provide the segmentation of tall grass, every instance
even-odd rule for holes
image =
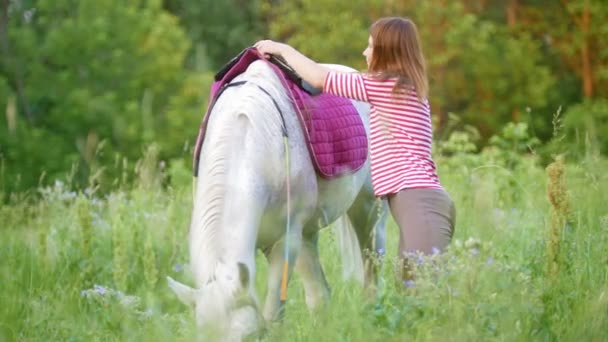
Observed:
[[[608,200],[607,160],[590,156],[580,163],[560,165],[562,172],[558,178],[553,177],[532,157],[500,148],[489,149],[481,153],[472,153],[466,138],[456,136],[441,152],[445,156],[437,159],[441,179],[457,205],[457,225],[454,240],[446,254],[418,258],[415,283],[399,284],[394,281],[397,230],[392,220],[389,225],[389,243],[382,270],[383,281],[376,298],[368,299],[358,285],[340,280],[341,265],[331,229],[321,233],[321,258],[332,289],[332,301],[312,314],[306,309],[302,285],[296,275],[290,284],[286,318],[283,323],[271,327],[263,339],[269,341],[401,341],[574,340],[599,341],[608,339],[608,214],[604,205]],[[175,181],[167,188],[159,186],[168,172],[173,180],[183,179],[188,169],[178,166],[169,171],[158,169],[152,150],[139,166],[139,181],[131,187],[121,186],[108,195],[97,195],[94,190],[71,192],[59,181],[53,187],[41,188],[37,197],[17,197],[0,208],[1,242],[0,341],[80,341],[99,340],[166,341],[193,340],[197,335],[190,309],[179,303],[162,280],[167,274],[189,283],[191,279],[187,271],[187,233],[191,207],[191,190],[186,181]],[[569,202],[567,213],[560,212],[549,200],[551,185],[562,185],[561,192]],[[266,267],[263,257],[259,256],[256,284],[263,299]]]

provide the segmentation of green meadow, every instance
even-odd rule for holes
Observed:
[[[399,284],[394,281],[397,229],[389,220],[387,255],[377,257],[383,268],[376,296],[366,296],[359,284],[342,279],[341,259],[331,228],[321,234],[321,258],[333,292],[330,302],[312,313],[306,308],[303,289],[296,274],[290,283],[285,321],[269,325],[261,341],[581,341],[608,340],[608,214],[604,206],[608,201],[607,161],[590,152],[575,163],[559,157],[545,167],[534,153],[518,153],[519,149],[499,146],[517,146],[525,142],[502,138],[514,144],[498,144],[474,153],[466,134],[455,134],[435,150],[441,178],[457,205],[457,224],[454,240],[446,253],[419,258],[416,263],[417,277],[414,283]],[[192,285],[187,265],[187,240],[192,198],[188,167],[175,165],[168,170],[159,169],[153,153],[148,153],[139,164],[136,181],[129,186],[117,181],[114,190],[102,194],[93,188],[75,192],[62,182],[13,196],[0,209],[0,221],[4,232],[1,246],[0,341],[188,341],[199,337],[190,308],[180,303],[167,286],[166,275]],[[260,298],[264,298],[266,263],[261,253],[258,257],[256,282]]]

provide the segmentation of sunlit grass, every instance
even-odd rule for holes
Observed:
[[[489,340],[605,340],[608,335],[608,214],[604,205],[608,200],[607,161],[592,158],[566,168],[566,185],[571,206],[568,223],[559,231],[560,243],[556,258],[560,268],[549,278],[546,252],[550,223],[550,205],[547,199],[545,170],[524,156],[514,168],[485,156],[474,159],[455,156],[439,162],[442,181],[456,202],[458,212],[455,238],[448,253],[421,259],[415,283],[407,287],[395,282],[392,264],[396,253],[397,230],[392,220],[389,225],[389,244],[382,272],[383,281],[376,298],[368,299],[358,285],[341,279],[341,263],[331,230],[324,230],[320,239],[322,262],[333,291],[330,303],[311,314],[305,306],[303,289],[296,274],[289,287],[287,312],[284,322],[270,327],[264,341],[359,341],[448,340],[452,341]],[[91,192],[73,193],[59,182],[54,186],[40,190],[40,199],[22,197],[0,208],[0,222],[3,235],[1,247],[0,340],[65,341],[109,340],[160,341],[192,340],[197,335],[190,310],[179,302],[167,287],[164,279],[167,274],[186,283],[191,281],[187,268],[187,230],[190,217],[191,195],[189,186],[179,184],[164,190],[157,186],[137,185],[132,188],[119,188],[110,194],[101,196]],[[257,288],[263,299],[266,267],[263,257],[258,255]]]

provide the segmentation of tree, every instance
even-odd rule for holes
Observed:
[[[270,38],[289,43],[319,62],[343,64],[362,70],[365,66],[365,60],[361,53],[367,45],[368,31],[369,27],[375,17],[382,13],[384,1],[376,0],[371,1],[359,0],[347,1],[333,0],[305,0],[301,1],[283,1],[270,7],[270,2],[266,1],[265,14],[269,23],[269,32]]]
[[[184,60],[190,45],[176,18],[163,10],[159,1],[128,1],[108,0],[86,1],[58,0],[13,1],[8,8],[9,19],[7,32],[9,51],[0,62],[0,92],[4,92],[2,108],[14,104],[17,114],[14,122],[0,125],[0,152],[9,174],[4,180],[4,189],[25,188],[36,184],[43,171],[50,178],[62,178],[75,162],[79,164],[76,174],[85,182],[92,168],[112,165],[118,155],[134,160],[141,156],[144,145],[161,140],[161,154],[170,155],[176,153],[172,149],[195,137],[197,124],[208,78],[201,75],[186,76]],[[167,117],[168,113],[187,117],[187,126],[191,130],[177,143],[162,139],[175,124],[176,118]],[[17,186],[12,180],[17,173],[21,174],[22,184]],[[193,95],[193,84],[200,86],[199,93]],[[170,112],[181,107],[180,114]]]
[[[380,16],[395,15],[412,17],[418,26],[428,63],[431,86],[430,99],[434,114],[439,118],[437,128],[446,129],[448,113],[453,112],[463,117],[463,122],[480,128],[486,138],[499,131],[502,125],[513,118],[513,113],[542,106],[546,103],[547,93],[553,81],[548,68],[542,64],[539,44],[528,35],[511,35],[504,24],[480,19],[459,2],[449,1],[354,1],[347,3],[340,1],[305,0],[281,2],[270,10],[270,31],[273,38],[289,42],[317,60],[348,64],[359,69],[364,67],[364,59],[360,56],[367,39],[369,25]]]
[[[608,15],[608,7],[602,0],[572,0],[547,3],[534,2],[520,6],[521,20],[520,30],[524,30],[532,33],[544,42],[547,50],[556,54],[560,61],[560,67],[565,67],[576,74],[580,83],[580,94],[585,98],[604,97],[608,96],[608,37],[606,33],[608,29],[608,23],[605,19]]]
[[[608,115],[604,99],[608,97],[608,27],[608,23],[605,19],[608,15],[608,6],[602,0],[572,0],[547,3],[538,1],[527,2],[520,7],[520,16],[521,23],[518,30],[529,32],[542,42],[545,58],[557,79],[556,87],[552,88],[550,102],[554,105],[553,112],[558,106],[564,109],[564,124],[568,135],[566,140],[568,147],[583,146],[587,135],[603,153],[607,153],[608,132],[605,120]]]
[[[211,0],[201,0],[197,1],[185,0],[164,0],[164,6],[169,11],[180,18],[181,25],[185,29],[193,47],[189,59],[189,67],[198,70],[217,70],[243,49],[250,46],[264,35],[264,23],[261,18],[261,10],[260,0],[225,0],[221,1]]]

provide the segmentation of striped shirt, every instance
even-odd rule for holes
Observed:
[[[345,73],[330,71],[325,80],[323,91],[331,94],[369,103],[371,108],[370,117],[370,147],[372,183],[375,195],[380,197],[395,193],[407,188],[442,188],[437,175],[435,164],[431,157],[432,129],[430,113],[430,106],[427,99],[421,102],[417,97],[415,90],[411,88],[406,94],[393,95],[392,90],[396,80],[390,79],[382,81],[361,73]]]

